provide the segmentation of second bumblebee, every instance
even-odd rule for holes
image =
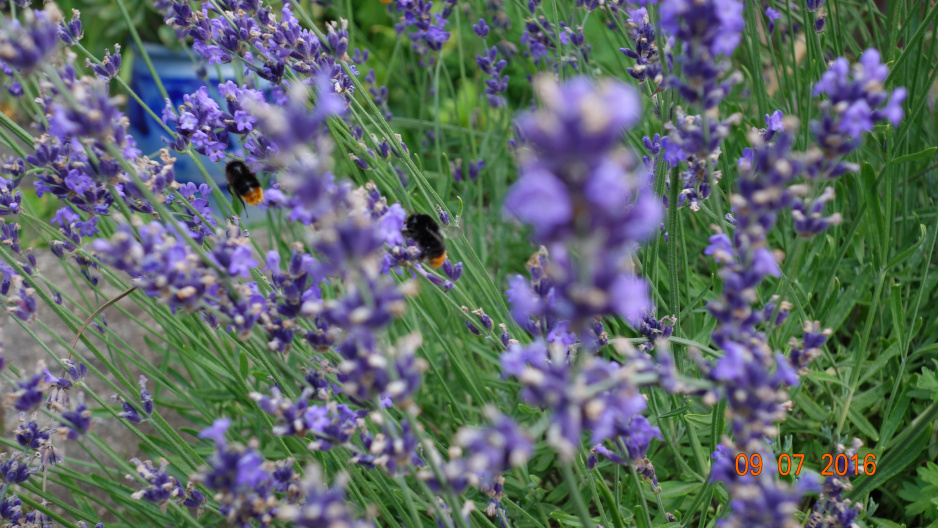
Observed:
[[[228,184],[228,190],[234,198],[235,195],[243,204],[246,203],[253,206],[257,205],[263,201],[263,190],[257,177],[248,167],[244,162],[236,160],[228,162],[226,166],[225,173]]]
[[[428,214],[412,214],[406,219],[403,234],[416,242],[421,250],[419,258],[426,261],[432,268],[437,268],[443,265],[447,257],[445,243],[438,223]]]

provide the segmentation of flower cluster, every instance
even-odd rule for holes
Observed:
[[[582,27],[572,27],[562,21],[558,23],[551,22],[545,16],[538,16],[527,21],[521,37],[521,43],[524,47],[523,56],[528,57],[537,65],[545,62],[552,65],[554,69],[559,71],[563,66],[569,66],[579,70],[581,61],[587,65],[592,48],[586,42]],[[569,53],[557,52],[564,48],[570,49]]]
[[[217,419],[212,426],[202,431],[198,437],[213,440],[216,449],[209,459],[209,466],[191,478],[216,492],[214,499],[218,504],[219,513],[230,523],[247,526],[253,521],[264,527],[271,526],[277,515],[280,501],[286,504],[295,503],[300,495],[296,488],[296,477],[291,468],[293,460],[287,460],[280,464],[269,462],[253,447],[227,443],[225,436],[231,421],[227,419]],[[287,492],[285,497],[279,498],[276,493]]]
[[[338,62],[347,59],[347,30],[332,28],[325,42],[299,24],[290,5],[283,6],[279,23],[269,5],[259,1],[239,2],[237,8],[223,13],[204,4],[199,11],[186,0],[172,3],[167,13],[166,23],[177,30],[178,36],[193,38],[192,49],[211,64],[229,63],[236,57],[240,57],[245,68],[257,76],[274,84],[280,84],[288,69],[304,76],[323,74],[328,77],[338,93],[353,90],[352,82]]]
[[[846,448],[841,443],[836,448],[837,455],[843,453],[846,457],[845,475],[836,474],[827,477],[820,487],[820,496],[806,522],[806,528],[847,528],[857,526],[854,522],[864,510],[864,503],[856,502],[844,496],[845,492],[849,492],[853,488],[848,476],[864,472],[864,464],[855,465],[851,459],[863,445],[861,440],[854,438],[850,448]]]
[[[485,427],[465,427],[456,432],[454,445],[448,450],[449,460],[444,463],[440,454],[435,450],[430,450],[429,455],[439,467],[446,484],[457,494],[461,494],[470,486],[477,488],[490,499],[484,513],[491,517],[497,516],[503,525],[507,524],[506,512],[501,506],[501,500],[504,496],[504,473],[525,464],[533,452],[533,444],[524,431],[509,417],[503,415],[492,408],[487,408],[486,413],[492,425]],[[425,469],[417,475],[435,491],[440,491],[443,484],[431,470]],[[441,503],[445,513],[449,505]],[[438,524],[445,524],[438,520]]]
[[[327,486],[324,480],[321,468],[317,466],[307,468],[305,478],[299,484],[304,501],[301,505],[285,505],[278,512],[279,519],[289,522],[291,526],[302,528],[336,527],[351,528],[366,528],[375,526],[372,522],[355,517],[348,503],[345,492],[346,476],[340,475],[335,480],[332,487]]]
[[[811,129],[820,153],[815,155],[816,159],[807,169],[809,178],[834,178],[846,172],[856,172],[856,166],[842,160],[859,147],[864,133],[872,131],[875,123],[887,119],[894,127],[898,126],[904,115],[902,104],[907,96],[907,90],[901,86],[890,93],[882,86],[889,72],[888,67],[880,62],[880,53],[874,49],[868,49],[861,56],[858,62],[852,65],[843,57],[836,59],[814,88],[814,95],[828,97],[820,104],[822,118],[811,123]]]
[[[367,409],[394,404],[407,406],[407,399],[419,384],[421,371],[425,369],[422,361],[414,358],[413,351],[418,342],[411,336],[381,354],[371,345],[367,355],[349,357],[345,355],[335,368],[324,360],[320,369],[310,371],[306,378],[309,384],[295,400],[285,397],[278,387],[272,387],[269,396],[258,393],[250,394],[262,410],[278,419],[273,434],[310,439],[309,450],[327,451],[341,445],[354,454],[350,462],[368,467],[383,467],[392,474],[403,473],[412,465],[422,467],[423,463],[416,454],[417,441],[406,421],[398,431],[387,425],[382,433],[372,437],[366,426]],[[361,354],[364,348],[358,347],[350,340],[337,347],[341,354]],[[332,392],[347,394],[351,404],[338,403]],[[356,431],[361,444],[353,442]],[[327,376],[334,376],[335,382],[328,381]]]
[[[725,58],[731,56],[740,42],[744,26],[743,13],[743,3],[738,0],[706,0],[689,2],[685,0],[662,0],[660,6],[661,27],[671,36],[682,42],[681,52],[676,59],[675,75],[669,81],[689,103],[702,106],[708,110],[716,107],[728,94],[731,87],[740,80],[740,76],[734,75],[724,79],[729,67]]]
[[[678,196],[677,207],[688,207],[693,211],[699,211],[702,201],[709,197],[713,187],[718,183],[723,173],[717,169],[723,141],[730,133],[733,126],[739,124],[741,116],[736,113],[721,121],[710,122],[701,115],[686,115],[678,106],[674,120],[664,125],[669,135],[660,139],[664,159],[670,167],[679,167],[684,164],[680,172],[681,183],[668,181],[668,190],[672,184],[681,186]],[[665,205],[670,205],[665,197]]]
[[[485,82],[486,86],[485,91],[487,100],[490,107],[497,108],[505,105],[505,99],[503,95],[507,90],[509,77],[501,74],[508,62],[504,59],[498,60],[498,50],[496,46],[493,46],[483,54],[476,56],[476,62],[482,72],[490,77]],[[473,175],[472,180],[476,179]],[[457,181],[462,180],[459,177]]]
[[[7,19],[5,26],[0,33],[0,58],[5,68],[13,68],[21,73],[26,74],[48,63],[50,58],[56,50],[59,42],[59,30],[57,18],[62,17],[56,6],[52,3],[50,8],[46,11],[27,10],[24,14],[24,23],[14,19]]]
[[[800,498],[800,491],[793,489],[769,476],[738,475],[731,465],[737,452],[771,454],[764,439],[776,436],[776,424],[787,414],[788,388],[799,381],[787,357],[771,350],[765,333],[785,317],[773,317],[774,303],[771,309],[754,307],[756,287],[768,277],[781,275],[776,256],[766,244],[766,234],[775,224],[778,211],[791,204],[790,195],[784,190],[795,175],[791,165],[792,122],[775,134],[773,143],[764,143],[761,134],[750,134],[759,145],[751,150],[752,163],[739,163],[738,193],[732,196],[734,225],[733,238],[721,233],[712,236],[705,252],[720,264],[720,276],[724,284],[721,298],[708,303],[708,310],[719,323],[710,338],[725,354],[704,370],[716,383],[727,402],[727,415],[732,425],[733,437],[715,453],[714,478],[727,483],[731,496],[748,494],[745,489],[757,486],[761,494],[749,500],[739,498],[727,522],[729,526],[750,526],[757,521],[785,527],[791,521],[789,512]]]
[[[776,460],[774,454],[762,440],[747,444],[749,451],[740,451],[739,444],[728,442],[720,443],[712,456],[711,479],[725,484],[729,490],[732,512],[729,517],[720,521],[722,526],[729,528],[746,528],[756,526],[771,526],[781,528],[796,528],[802,525],[792,515],[798,508],[802,495],[806,492],[815,490],[815,482],[809,478],[801,478],[794,487],[777,481],[773,471],[764,470],[756,476],[747,471],[741,476],[735,466],[737,455],[742,452],[749,456],[759,455],[766,461]]]
[[[664,54],[667,60],[666,69],[663,71],[662,58],[654,27],[650,21],[648,11],[644,6],[629,12],[630,17],[627,22],[631,38],[635,43],[633,48],[620,48],[620,51],[628,57],[636,61],[635,66],[628,68],[627,73],[641,83],[652,82],[656,92],[667,88],[665,74],[673,69],[673,55],[667,42],[665,43]]]
[[[133,406],[118,396],[113,397],[122,402],[122,411],[118,413],[118,416],[127,420],[133,423],[139,423],[150,416],[153,412],[154,408],[154,403],[152,397],[146,387],[147,378],[141,374],[138,381],[140,388],[140,407],[143,411],[143,415]]]
[[[431,13],[434,3],[428,0],[397,0],[391,5],[400,17],[400,21],[394,26],[398,35],[402,35],[410,29],[408,34],[415,52],[420,57],[419,64],[423,66],[435,64],[436,59],[435,52],[439,52],[445,42],[449,40],[451,33],[445,29],[449,21],[447,20],[448,14],[445,8],[443,13]]]
[[[809,185],[793,183],[798,176],[806,176],[811,183],[820,176],[833,177],[856,168],[839,160],[842,155],[858,147],[862,132],[873,128],[873,120],[856,128],[843,123],[850,120],[848,108],[858,108],[861,115],[873,100],[876,113],[867,113],[862,120],[891,119],[896,126],[902,115],[901,107],[890,109],[891,102],[880,84],[889,73],[875,52],[867,51],[849,78],[847,61],[839,58],[819,82],[815,92],[829,95],[834,101],[821,103],[823,119],[811,125],[820,146],[803,153],[792,153],[795,123],[776,114],[766,117],[767,128],[750,132],[751,148],[747,148],[738,162],[737,192],[731,197],[733,234],[716,233],[705,252],[719,263],[723,289],[721,297],[709,303],[707,308],[719,323],[711,335],[713,343],[725,352],[723,357],[703,367],[728,403],[727,414],[732,424],[733,437],[715,456],[726,468],[714,477],[728,483],[734,501],[733,511],[726,522],[730,526],[751,526],[757,518],[780,526],[793,522],[789,515],[801,492],[765,477],[759,478],[760,494],[753,496],[750,482],[743,482],[729,464],[735,453],[768,451],[764,439],[776,436],[778,422],[783,420],[790,406],[788,388],[799,383],[798,375],[820,351],[830,333],[815,322],[806,322],[803,338],[792,340],[789,358],[769,346],[766,331],[784,322],[791,306],[774,299],[759,309],[755,289],[770,276],[780,277],[779,257],[767,244],[767,233],[774,228],[780,212],[791,207],[796,230],[809,236],[840,220],[838,216],[823,217],[823,204],[834,196],[829,187],[810,206],[801,200],[811,191]],[[901,104],[905,90],[895,90],[891,98]],[[763,501],[772,502],[775,507],[766,507]]]
[[[511,297],[513,314],[522,326],[529,326],[531,318],[543,318],[548,325],[540,330],[550,333],[562,321],[570,332],[583,333],[592,325],[596,317],[618,315],[634,323],[650,308],[647,284],[633,273],[630,255],[637,243],[656,232],[661,216],[660,204],[647,188],[643,171],[637,171],[638,159],[634,154],[618,146],[620,135],[640,117],[641,105],[636,93],[624,85],[610,81],[597,85],[581,77],[560,85],[542,76],[535,83],[544,108],[519,119],[519,127],[528,145],[521,151],[520,178],[509,191],[505,204],[506,211],[534,229],[533,238],[546,246],[551,258],[529,267],[540,291],[535,294],[520,278],[512,279]]]
[[[551,422],[547,430],[547,440],[565,460],[571,459],[580,447],[582,434],[589,433],[590,445],[597,446],[604,455],[621,450],[619,457],[627,463],[644,458],[652,438],[661,438],[659,429],[651,425],[642,414],[647,405],[636,384],[640,370],[629,363],[623,365],[593,356],[584,356],[577,365],[572,364],[564,346],[536,341],[526,347],[514,344],[501,358],[503,375],[517,377],[524,386],[522,396],[525,402],[547,409],[551,414]],[[602,446],[606,441],[614,446],[612,451]]]
[[[141,480],[148,485],[130,496],[136,500],[142,499],[160,505],[163,509],[170,502],[178,505],[196,509],[199,515],[206,500],[203,494],[197,490],[191,482],[184,487],[178,479],[168,474],[167,469],[169,462],[161,458],[159,468],[155,467],[151,461],[141,462],[138,458],[133,458],[129,461],[136,466],[137,476],[127,474],[126,478],[132,481]]]

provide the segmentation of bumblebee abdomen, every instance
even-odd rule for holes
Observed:
[[[228,163],[226,167],[225,175],[230,186],[230,190],[241,198],[250,205],[258,205],[263,199],[263,190],[257,177],[247,166],[244,162],[235,160]]]
[[[264,192],[262,188],[258,186],[252,189],[247,192],[242,194],[244,201],[248,204],[253,206],[257,205],[263,201]]]
[[[446,252],[444,251],[437,256],[433,257],[428,255],[428,264],[433,268],[438,268],[442,266],[445,262],[447,258]]]

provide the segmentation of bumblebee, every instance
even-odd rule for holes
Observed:
[[[412,214],[405,220],[405,227],[401,232],[406,236],[412,239],[417,243],[421,250],[419,258],[425,261],[433,268],[437,268],[443,265],[447,257],[445,243],[438,224],[434,218],[426,214]]]
[[[228,183],[227,188],[230,194],[237,197],[246,209],[245,202],[250,205],[258,205],[263,199],[263,190],[257,177],[248,167],[243,161],[234,160],[227,163],[225,171],[225,175]]]

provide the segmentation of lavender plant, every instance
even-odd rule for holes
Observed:
[[[41,8],[16,0],[0,22],[0,69],[8,107],[0,116],[0,263],[5,351],[0,356],[6,420],[0,464],[0,526],[475,527],[634,526],[815,527],[924,526],[938,518],[928,505],[938,396],[932,266],[936,239],[933,95],[936,7],[906,0],[857,12],[849,2],[755,3],[736,0],[631,0],[521,3],[392,0],[370,4],[249,0],[162,0],[152,6],[198,68],[235,73],[185,94],[167,90],[137,30],[128,42],[89,46],[98,22],[50,1]],[[230,161],[245,162],[262,183],[264,202],[244,210],[213,176]],[[159,107],[127,114],[128,99],[145,106],[127,75],[134,61],[146,64],[165,99]],[[432,260],[404,224],[412,213],[437,218],[445,256]],[[144,124],[159,131],[166,147],[144,153],[132,131]],[[116,0],[130,28],[135,13]]]

